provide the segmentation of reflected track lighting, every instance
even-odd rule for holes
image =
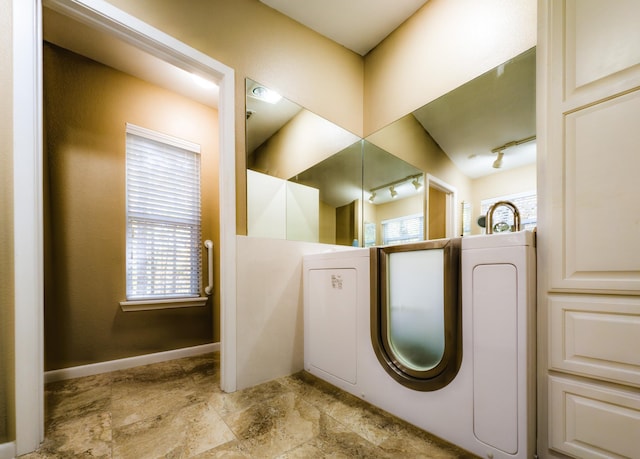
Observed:
[[[395,190],[394,186],[390,186],[389,190],[390,192],[391,198],[396,198],[398,194],[399,193]]]
[[[497,169],[502,167],[503,161],[504,152],[500,151],[499,150],[497,159],[493,162],[492,166]]]
[[[493,162],[492,166],[497,169],[502,167],[503,163],[504,150],[513,147],[520,145],[524,143],[532,141],[536,139],[536,135],[514,141],[509,142],[502,145],[491,150],[492,153],[497,153],[498,155],[497,159]]]

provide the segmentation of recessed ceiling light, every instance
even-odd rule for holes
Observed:
[[[262,86],[255,86],[251,91],[254,97],[269,103],[274,104],[281,100],[282,96],[276,92],[272,90]]]

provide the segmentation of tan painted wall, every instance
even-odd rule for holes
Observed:
[[[48,180],[45,195],[49,210],[45,228],[48,235],[48,248],[45,252],[45,369],[49,370],[208,343],[217,340],[218,332],[214,335],[211,299],[206,307],[123,313],[118,303],[125,299],[126,288],[125,281],[125,123],[128,122],[201,144],[203,238],[211,238],[218,246],[218,154],[217,111],[112,69],[51,45],[44,45],[45,161],[48,167]]]
[[[256,149],[252,157],[251,169],[287,180],[317,164],[357,142],[360,138],[352,133],[341,128],[329,121],[303,108],[299,113],[295,116],[277,132]]]
[[[456,188],[458,202],[470,199],[471,195],[470,184],[470,179],[459,170],[420,124],[412,115],[406,115],[392,124],[366,138],[373,143],[419,169]],[[462,234],[456,229],[455,234]]]
[[[428,191],[429,195],[428,218],[428,237],[430,240],[435,239],[446,238],[446,193],[431,186]]]
[[[319,205],[319,242],[327,244],[336,244],[336,208],[320,200]]]
[[[368,135],[505,61],[536,45],[537,37],[537,0],[484,0],[480,2],[472,2],[464,0],[431,0],[366,56],[365,63],[364,96],[364,134]]]
[[[13,242],[13,175],[12,92],[12,29],[11,18],[12,4],[10,0],[0,0],[0,38],[0,118],[0,277],[2,284],[0,288],[0,443],[15,439],[14,424],[14,297]]]
[[[367,204],[365,208],[367,213],[365,220],[372,223],[375,222],[376,226],[376,245],[382,245],[382,222],[387,220],[415,214],[419,214],[424,212],[424,194],[420,193],[413,196],[402,199],[398,201],[394,200],[383,204],[375,205]]]
[[[246,234],[245,117],[245,78],[249,77],[277,91],[287,98],[330,121],[358,135],[362,136],[363,78],[363,59],[356,54],[286,17],[256,0],[194,0],[186,3],[173,0],[108,0],[114,5],[235,69],[236,90],[237,224],[238,234]]]

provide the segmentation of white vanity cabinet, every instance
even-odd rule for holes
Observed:
[[[540,256],[539,291],[539,457],[556,457],[555,452],[578,458],[640,457],[640,26],[640,2],[633,0],[606,1],[600,0],[539,0],[538,84],[539,206],[540,217],[538,252]]]

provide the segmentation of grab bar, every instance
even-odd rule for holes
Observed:
[[[213,292],[213,286],[214,288],[213,281],[213,242],[210,240],[206,240],[204,243],[205,248],[207,249],[208,269],[208,284],[204,290],[206,295],[211,295]]]

